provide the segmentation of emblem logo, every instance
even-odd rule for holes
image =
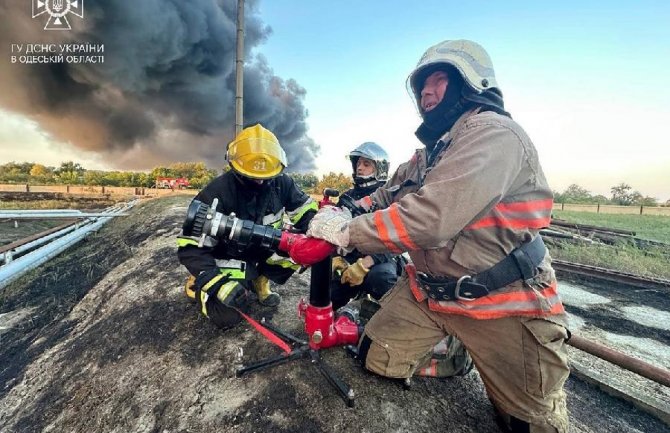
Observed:
[[[84,0],[32,0],[32,19],[46,13],[50,16],[46,23],[44,29],[47,30],[70,30],[71,26],[66,16],[70,13],[81,18],[84,16]]]

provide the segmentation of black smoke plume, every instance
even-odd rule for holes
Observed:
[[[234,102],[237,0],[85,0],[84,19],[69,14],[70,31],[44,31],[48,14],[32,19],[30,0],[4,0],[0,6],[0,108],[19,113],[38,122],[42,129],[56,139],[103,155],[110,164],[118,168],[143,169],[176,161],[206,161],[210,167],[223,167],[226,145],[234,137]],[[314,159],[319,148],[307,134],[307,111],[304,106],[305,89],[291,79],[285,80],[274,75],[265,58],[255,49],[269,37],[271,29],[262,22],[258,14],[258,0],[247,0],[245,8],[245,37],[244,120],[247,125],[261,123],[276,134],[287,154],[291,171],[306,171],[314,168]],[[75,43],[104,44],[104,64],[53,63],[45,64],[10,63],[10,44],[71,44]]]

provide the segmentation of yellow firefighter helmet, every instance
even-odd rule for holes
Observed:
[[[234,171],[243,176],[254,179],[270,179],[277,176],[283,171],[287,164],[287,160],[286,155],[275,135],[270,131],[259,124],[243,129],[229,145],[227,152],[227,159]]]

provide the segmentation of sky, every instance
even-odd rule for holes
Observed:
[[[666,81],[670,67],[670,3],[666,1],[574,1],[552,2],[511,1],[505,2],[477,1],[464,2],[423,0],[419,2],[386,0],[382,1],[262,0],[250,2],[248,16],[261,21],[269,32],[253,48],[252,55],[263,58],[275,76],[294,81],[305,91],[300,93],[306,114],[306,135],[320,148],[314,159],[314,171],[320,175],[331,171],[348,173],[352,170],[345,155],[363,141],[376,141],[388,150],[392,169],[409,158],[419,143],[413,133],[421,122],[406,88],[406,79],[427,47],[446,39],[470,39],[482,44],[491,56],[507,109],[529,134],[538,151],[551,188],[558,192],[575,183],[595,194],[611,195],[610,188],[624,182],[643,194],[663,201],[670,200],[670,141],[664,131],[670,121],[670,87]],[[33,116],[0,107],[0,163],[11,161],[33,161],[55,166],[64,160],[76,160],[88,169],[114,169],[116,162],[109,154],[83,149],[56,137]]]

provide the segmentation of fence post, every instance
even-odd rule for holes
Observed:
[[[561,211],[565,210],[564,209],[564,204],[566,203],[562,202],[561,205]]]
[[[597,212],[599,215],[600,207],[600,203],[597,203]]]
[[[643,205],[641,205],[640,208],[640,215],[644,214],[643,213]]]

